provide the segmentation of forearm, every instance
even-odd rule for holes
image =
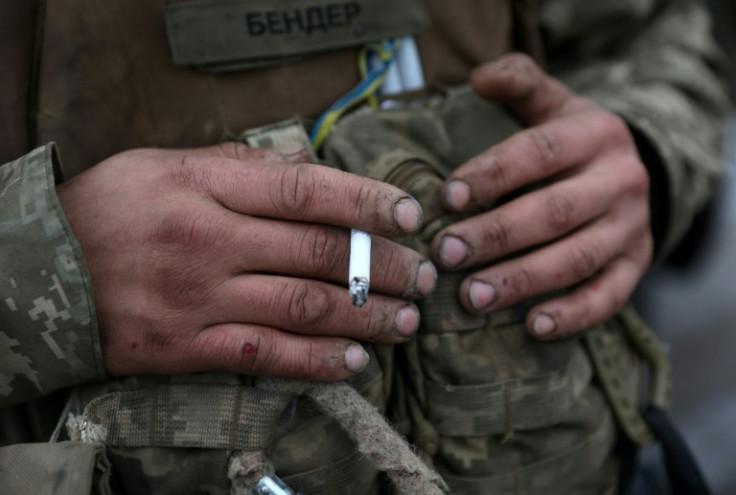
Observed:
[[[55,147],[48,145],[0,168],[0,352],[0,408],[37,397],[56,389],[100,379],[105,376],[101,357],[90,277],[80,250],[60,206],[54,190]]]

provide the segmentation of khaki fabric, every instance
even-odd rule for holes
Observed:
[[[0,257],[0,279],[3,309],[0,313],[0,400],[5,405],[17,404],[30,396],[41,396],[71,383],[101,379],[105,374],[100,354],[99,339],[94,318],[94,304],[90,278],[83,256],[54,192],[54,167],[58,168],[55,145],[48,145],[37,149],[0,169],[3,186],[0,196],[0,208],[4,219],[0,233],[0,243],[3,247]],[[27,331],[14,331],[10,329],[23,329]]]

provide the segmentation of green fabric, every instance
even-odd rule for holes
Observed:
[[[501,434],[511,431],[536,429],[561,423],[568,418],[580,392],[587,384],[592,376],[592,369],[586,355],[577,348],[566,368],[556,369],[550,373],[541,373],[528,378],[517,378],[498,382],[473,385],[452,385],[428,381],[426,387],[429,419],[435,426],[440,435],[453,437]],[[463,333],[468,341],[477,342],[478,337]],[[445,349],[453,348],[442,343],[436,347]],[[481,338],[495,338],[485,333]],[[468,356],[468,353],[453,353],[451,354]]]
[[[58,202],[54,188],[55,146],[50,145],[36,149],[26,156],[0,168],[0,303],[3,307],[0,320],[0,408],[45,394],[58,388],[101,379],[105,376],[99,345],[90,279],[82,254]]]

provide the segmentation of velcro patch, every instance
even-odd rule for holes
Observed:
[[[429,27],[429,18],[422,0],[350,0],[339,2],[319,0],[196,0],[166,5],[164,13],[167,31],[174,64],[181,66],[205,66],[237,64],[239,68],[252,68],[301,58],[312,54],[361,45],[387,38],[412,34]]]

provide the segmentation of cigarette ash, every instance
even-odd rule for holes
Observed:
[[[362,307],[366,304],[368,295],[369,285],[369,281],[365,278],[353,278],[349,284],[349,292],[353,306]]]

